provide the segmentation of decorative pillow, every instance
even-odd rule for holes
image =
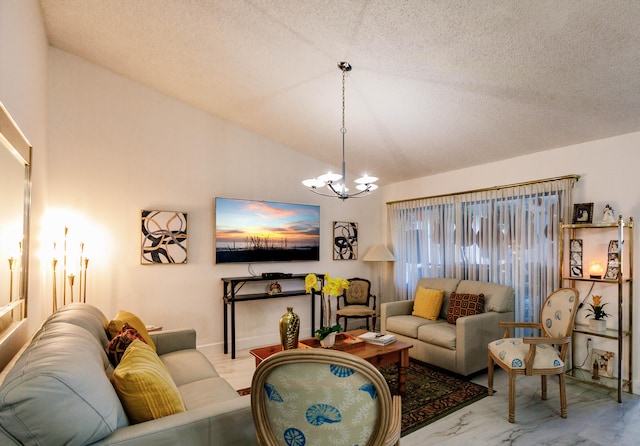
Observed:
[[[110,342],[107,349],[107,355],[114,367],[118,365],[128,346],[136,339],[138,339],[146,343],[137,330],[129,326],[129,324],[125,322],[122,329]]]
[[[436,320],[440,312],[443,300],[444,290],[436,290],[422,287],[418,287],[415,298],[412,315],[421,317],[432,320]]]
[[[178,390],[169,372],[153,349],[142,341],[135,339],[129,346],[122,357],[111,378],[116,391],[131,423],[138,423],[185,411],[186,410]]]
[[[450,295],[450,304],[447,316],[447,322],[454,325],[459,317],[473,315],[482,313],[484,310],[484,294],[458,294],[453,291]]]
[[[139,317],[134,314],[124,310],[119,310],[116,316],[109,323],[107,329],[109,335],[109,339],[111,339],[121,332],[125,322],[128,323],[130,327],[134,328],[147,344],[152,347],[155,352],[156,348],[155,345],[149,335],[145,325]]]

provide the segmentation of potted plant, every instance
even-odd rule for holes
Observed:
[[[601,302],[603,296],[597,295],[592,296],[593,303],[589,305],[591,309],[587,309],[587,313],[593,315],[593,319],[589,319],[589,327],[594,330],[601,332],[606,331],[606,323],[605,318],[609,315],[605,312],[604,307],[607,304]]]
[[[339,296],[343,291],[349,287],[349,281],[336,277],[331,278],[327,272],[324,277],[324,285],[321,291],[319,288],[317,276],[314,274],[308,274],[305,278],[305,289],[307,293],[317,292],[320,291],[321,303],[322,307],[322,324],[320,328],[315,331],[315,336],[320,342],[323,347],[328,348],[332,347],[335,341],[336,334],[342,330],[340,324],[331,325],[331,304],[330,300],[331,296]]]

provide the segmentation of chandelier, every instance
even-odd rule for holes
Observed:
[[[307,187],[313,192],[320,195],[332,197],[336,197],[342,200],[354,197],[362,197],[367,195],[378,187],[375,183],[378,178],[366,174],[362,177],[355,180],[357,192],[349,194],[349,190],[346,186],[345,147],[345,136],[346,132],[345,121],[345,84],[347,73],[352,70],[352,66],[347,62],[338,62],[338,67],[342,72],[342,126],[340,130],[342,137],[342,157],[341,174],[329,172],[315,178],[303,180],[302,184]],[[326,186],[330,192],[323,192],[319,190]]]

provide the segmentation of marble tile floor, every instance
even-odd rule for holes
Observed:
[[[550,378],[548,384],[548,398],[545,402],[540,399],[540,377],[518,377],[516,387],[516,423],[512,424],[507,421],[508,401],[508,388],[507,375],[497,367],[494,380],[496,393],[466,407],[401,439],[401,446],[434,445],[442,446],[455,445],[516,445],[520,446],[537,445],[629,446],[640,444],[640,396],[623,393],[623,403],[617,403],[615,392],[567,379],[568,418],[562,419],[559,415],[559,403],[557,379]],[[247,350],[238,350],[234,360],[221,352],[215,353],[203,351],[215,366],[219,373],[236,389],[249,387],[255,364],[254,359]],[[479,373],[471,379],[481,385],[487,386],[487,373]]]

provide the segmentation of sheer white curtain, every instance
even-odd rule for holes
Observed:
[[[455,277],[493,282],[512,286],[516,293],[516,320],[535,321],[539,315],[541,302],[557,287],[559,268],[558,250],[559,220],[569,221],[572,202],[572,190],[576,177],[567,177],[466,193],[392,203],[388,205],[389,226],[395,257],[395,276],[396,290],[400,299],[411,299],[419,277]]]

